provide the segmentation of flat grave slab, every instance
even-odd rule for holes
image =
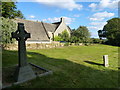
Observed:
[[[14,65],[16,66],[2,68],[2,88],[12,87],[10,86],[15,85],[26,82],[27,81],[17,82],[16,82],[14,78],[14,74],[13,71],[14,73],[18,65]],[[50,74],[52,74],[52,71],[50,71],[41,67],[31,63],[29,63],[29,64],[36,76],[36,77],[40,77]]]

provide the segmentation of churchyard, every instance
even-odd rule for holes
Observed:
[[[37,78],[18,85],[13,85],[12,88],[114,88],[118,87],[118,47],[105,45],[95,44],[97,45],[83,46],[68,46],[59,48],[43,49],[31,50],[27,50],[27,54],[28,62],[30,62],[34,64],[42,67],[52,71],[54,73],[49,75],[41,77],[37,77]],[[3,68],[11,67],[19,63],[17,59],[18,55],[17,53],[19,52],[16,50],[3,50],[2,56],[2,64]],[[104,67],[103,64],[103,55],[108,55],[109,61],[109,67]],[[5,74],[9,74],[8,72]]]
[[[119,72],[120,66],[118,66],[120,39],[120,31],[118,23],[120,20],[116,11],[113,13],[107,12],[107,7],[104,12],[88,12],[88,10],[91,11],[90,7],[100,7],[104,0],[98,4],[90,3],[92,4],[83,4],[88,7],[81,12],[77,12],[72,9],[80,9],[83,5],[77,2],[74,2],[74,0],[70,0],[70,2],[63,3],[63,2],[59,3],[54,7],[61,5],[70,12],[66,12],[66,10],[60,9],[61,11],[55,9],[45,8],[48,3],[51,5],[53,4],[48,2],[45,6],[41,3],[42,5],[37,4],[32,2],[28,3],[18,3],[18,10],[16,4],[13,0],[9,0],[12,2],[2,2],[2,18],[1,16],[2,26],[0,39],[1,45],[0,44],[1,50],[0,54],[2,58],[0,65],[1,67],[0,72],[0,89],[9,88],[120,88],[119,79]],[[36,16],[30,16],[25,12],[29,12],[28,11],[32,14],[35,10]],[[76,6],[71,9],[65,6]],[[54,14],[50,12],[55,10],[56,11]],[[41,6],[39,9],[37,5]],[[107,6],[113,6],[111,4]],[[101,24],[103,26],[97,26]],[[29,5],[28,7],[23,7]],[[72,10],[74,11],[72,15]],[[53,19],[49,17],[54,17]],[[46,22],[50,20],[51,22]],[[31,9],[32,6],[32,10],[28,10]],[[40,9],[43,7],[44,9]],[[47,11],[47,13],[43,12]],[[70,24],[72,27],[71,29]]]

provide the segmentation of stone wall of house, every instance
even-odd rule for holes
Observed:
[[[64,43],[54,42],[50,43],[36,43],[26,44],[26,49],[44,49],[49,48],[62,47],[64,46]],[[7,50],[18,50],[18,44],[17,43],[15,44],[9,44],[4,48]]]
[[[61,33],[65,30],[67,30],[67,31],[70,37],[70,33],[71,33],[69,29],[65,23],[64,18],[61,18],[61,23],[54,33],[54,36],[59,36],[57,35]]]

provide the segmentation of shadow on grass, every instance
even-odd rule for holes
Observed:
[[[28,57],[28,62],[30,62],[37,65],[47,69],[53,71],[53,74],[51,75],[46,76],[42,77],[38,77],[35,79],[19,85],[14,86],[11,88],[117,88],[118,86],[118,71],[114,70],[111,70],[102,66],[98,69],[90,67],[80,64],[78,64],[66,59],[63,59],[51,58],[39,53],[33,52],[29,52],[27,53]],[[3,63],[4,67],[13,66],[11,65],[17,64],[17,51],[5,51],[7,50],[3,51]]]
[[[83,61],[90,64],[97,65],[104,66],[104,64],[101,64],[90,61]]]

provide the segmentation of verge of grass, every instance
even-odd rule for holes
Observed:
[[[95,45],[93,46],[72,46],[60,48],[45,49],[35,50],[28,50],[27,53],[28,58],[28,62],[30,62],[45,68],[53,71],[53,74],[39,78],[39,77],[31,81],[15,86],[12,87],[15,88],[25,88],[59,88],[57,87],[64,88],[114,88],[118,87],[118,47],[105,45]],[[17,51],[10,51],[7,50],[3,51],[3,67],[8,67],[13,65],[17,63]],[[103,65],[102,56],[107,54],[109,57],[109,61],[110,67],[106,68]]]

